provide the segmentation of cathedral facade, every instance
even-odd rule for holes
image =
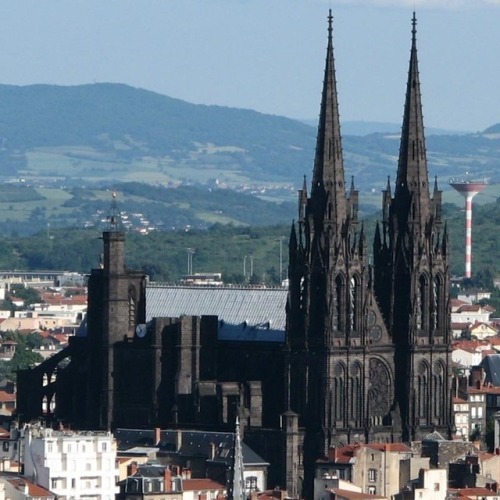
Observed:
[[[389,180],[383,194],[383,218],[376,230],[373,246],[368,244],[363,228],[358,219],[358,194],[353,181],[347,189],[344,168],[332,40],[332,18],[330,13],[326,62],[315,158],[310,195],[305,184],[299,192],[298,222],[292,226],[290,241],[289,299],[287,308],[286,375],[288,391],[287,409],[299,415],[299,425],[305,429],[303,446],[307,488],[308,469],[334,445],[357,442],[417,440],[434,429],[445,435],[451,435],[451,362],[449,298],[449,244],[445,226],[441,218],[441,194],[435,182],[431,195],[427,166],[416,43],[416,20],[413,16],[411,51],[399,157],[394,194]]]

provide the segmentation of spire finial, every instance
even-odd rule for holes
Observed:
[[[416,15],[415,11],[413,11],[412,24],[412,39],[415,43],[416,39],[416,32],[417,32],[416,28],[417,22]]]
[[[333,10],[329,9],[328,22],[328,34],[329,42],[333,41],[332,40],[332,34],[333,28],[332,29],[333,20],[332,11]]]

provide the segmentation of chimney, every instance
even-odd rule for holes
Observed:
[[[24,495],[28,495],[29,493],[29,488],[28,484],[24,481],[20,481],[18,484],[18,490],[22,492]]]
[[[495,455],[500,455],[500,448],[498,447],[496,448],[495,449]]]
[[[471,368],[470,381],[470,386],[473,387],[479,388],[480,388],[483,378],[483,370],[481,366],[472,366]],[[479,387],[478,386],[478,381],[479,383]]]
[[[137,473],[138,467],[137,462],[134,461],[128,465],[127,468],[127,474],[128,476],[132,476]]]
[[[158,427],[157,426],[154,430],[154,443],[153,443],[155,446],[159,444],[161,440],[161,429]]]
[[[335,446],[331,446],[328,451],[328,457],[329,461],[333,462],[337,462],[338,457],[337,453],[337,449]]]
[[[172,472],[169,467],[165,467],[164,472],[164,493],[168,493],[172,491]]]

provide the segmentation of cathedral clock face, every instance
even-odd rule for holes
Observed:
[[[376,320],[376,316],[375,312],[370,310],[367,315],[367,323],[369,327],[370,327],[374,325]]]
[[[370,328],[369,333],[369,337],[372,342],[376,342],[380,340],[382,335],[382,331],[381,327],[377,325],[374,325]]]
[[[138,324],[136,328],[136,333],[137,337],[142,338],[143,338],[146,336],[147,330],[147,326],[144,324]]]

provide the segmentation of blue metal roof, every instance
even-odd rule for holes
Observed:
[[[265,341],[284,342],[285,336],[287,289],[283,288],[206,287],[149,284],[146,290],[146,321],[158,317],[204,316],[202,315],[217,316],[219,320],[219,340]]]

